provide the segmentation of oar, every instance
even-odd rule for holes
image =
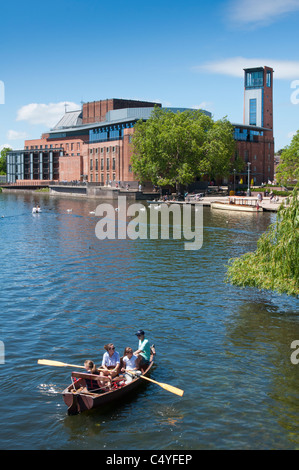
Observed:
[[[149,381],[158,385],[164,389],[170,392],[183,397],[184,391],[180,389],[170,385],[163,383],[158,382],[145,376],[141,375],[137,377],[139,377]]]
[[[83,366],[75,365],[62,362],[50,360],[42,359],[37,360],[38,364],[51,366],[64,367],[71,367],[80,368],[84,369],[85,367]]]
[[[37,360],[38,364],[51,366],[66,367],[80,368],[85,369],[85,367],[83,366],[70,364],[58,361],[57,361],[42,359]],[[106,370],[104,369],[96,369],[99,370]]]

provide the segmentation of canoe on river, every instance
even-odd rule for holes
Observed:
[[[91,381],[95,382],[99,379],[99,375],[84,373],[75,371],[71,373],[72,379],[77,378],[77,381],[71,384],[62,392],[65,404],[68,406],[68,415],[74,415],[94,408],[98,408],[116,401],[118,401],[127,396],[140,385],[144,381],[140,376],[132,377],[131,381],[126,382],[126,377],[124,376],[115,377],[112,381],[112,386],[110,390],[108,387],[98,387],[93,390],[81,386]],[[151,351],[150,363],[145,370],[141,370],[141,374],[146,377],[150,374],[154,361],[155,350],[152,346]],[[104,377],[101,377],[102,382],[108,379]]]

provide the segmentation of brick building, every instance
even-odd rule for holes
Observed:
[[[29,180],[86,181],[102,185],[122,183],[136,183],[130,164],[131,149],[130,144],[135,125],[138,120],[147,120],[155,107],[162,105],[152,102],[118,99],[107,99],[83,104],[82,110],[66,113],[53,129],[42,135],[40,139],[26,140],[23,149],[10,152],[7,156],[7,181],[12,183],[31,182]],[[265,66],[252,69],[245,69],[244,100],[244,115],[243,124],[234,124],[234,135],[237,145],[237,151],[246,164],[250,164],[250,178],[257,184],[273,179],[274,171],[273,108],[273,69]],[[248,174],[246,170],[238,176],[245,182]],[[170,108],[175,112],[179,110]],[[211,114],[203,110],[207,115]]]

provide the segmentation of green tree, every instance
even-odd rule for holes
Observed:
[[[140,121],[136,124],[132,142],[133,154],[131,159],[133,172],[142,181],[150,181],[161,186],[168,185],[185,185],[193,182],[195,178],[205,175],[213,177],[230,175],[232,168],[231,158],[235,151],[235,142],[233,138],[233,127],[226,118],[216,121],[198,110],[179,112],[175,113],[166,109],[156,108],[147,122]]]
[[[286,294],[299,297],[299,208],[298,189],[295,188],[290,199],[290,204],[286,207],[281,206],[277,215],[277,219],[259,239],[257,245],[257,251],[245,254],[239,258],[229,260],[229,264],[226,278],[226,282],[230,282],[234,285],[241,287],[249,286],[261,289],[267,289]]]
[[[0,174],[2,175],[6,175],[6,157],[8,152],[12,150],[12,149],[8,147],[5,147],[1,150],[0,155]]]
[[[291,181],[295,180],[299,181],[299,129],[294,136],[292,140],[290,145],[284,148],[281,154],[280,158],[280,162],[277,168],[276,177],[277,181],[281,184],[286,185]]]

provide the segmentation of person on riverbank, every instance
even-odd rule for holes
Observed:
[[[138,330],[135,334],[139,340],[138,344],[138,348],[134,353],[134,355],[138,356],[138,359],[137,364],[138,368],[145,368],[149,365],[151,352],[150,348],[150,344],[148,340],[145,337],[145,332],[142,330]]]
[[[106,351],[103,355],[102,363],[102,367],[100,372],[100,376],[104,376],[109,377],[110,381],[119,374],[120,370],[120,357],[119,353],[115,350],[115,347],[112,342],[104,346],[104,349],[106,349]]]

